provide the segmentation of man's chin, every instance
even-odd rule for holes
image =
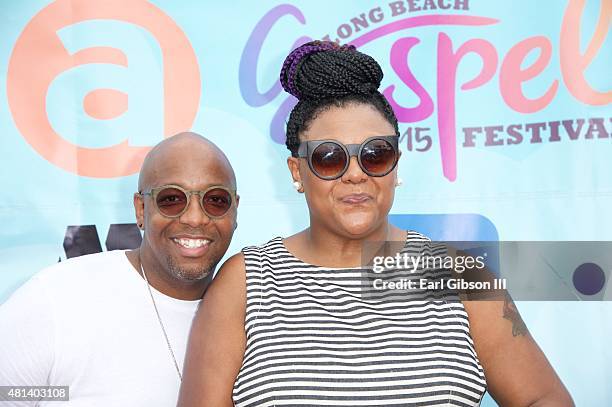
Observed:
[[[179,269],[172,270],[173,274],[181,280],[188,282],[191,281],[200,281],[204,279],[209,276],[213,272],[209,269],[204,269],[198,268],[200,269],[184,268],[177,268]]]
[[[173,259],[168,259],[168,268],[171,274],[175,276],[178,279],[185,282],[194,282],[203,280],[207,278],[212,273],[214,266],[208,263],[204,264],[183,264],[178,262]]]

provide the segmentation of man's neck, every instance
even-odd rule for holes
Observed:
[[[169,272],[162,270],[160,265],[156,265],[153,261],[149,262],[145,257],[144,261],[139,248],[126,252],[126,256],[138,274],[143,278],[143,269],[146,274],[146,279],[151,286],[156,290],[172,298],[183,300],[197,300],[201,299],[212,279],[213,273],[212,270],[209,275],[202,280],[186,282],[177,280],[172,278]]]

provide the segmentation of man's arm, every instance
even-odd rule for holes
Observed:
[[[44,280],[37,275],[32,278],[16,291],[12,295],[7,301],[0,306],[0,386],[47,386],[54,358],[55,334],[55,326],[53,316],[53,306],[45,291]],[[5,401],[0,404],[8,406],[34,406],[37,402],[14,402]]]

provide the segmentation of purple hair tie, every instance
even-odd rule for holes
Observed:
[[[334,42],[328,41],[311,41],[313,42],[306,43],[295,49],[287,56],[283,64],[281,71],[280,79],[283,86],[289,93],[299,99],[301,95],[295,86],[293,79],[296,73],[299,63],[308,55],[318,52],[333,50],[348,50],[352,51],[356,50],[356,47],[352,45],[343,45],[341,46]]]

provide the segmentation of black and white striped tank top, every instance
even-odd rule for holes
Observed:
[[[285,247],[282,238],[278,237],[261,246],[244,248],[247,298],[245,328],[247,338],[245,356],[233,389],[234,406],[431,406],[435,405],[478,406],[487,387],[470,335],[467,314],[460,301],[437,300],[381,301],[363,294],[363,269],[333,269],[307,264],[293,256]],[[408,232],[407,249],[412,242],[427,241],[426,237],[415,232]]]

